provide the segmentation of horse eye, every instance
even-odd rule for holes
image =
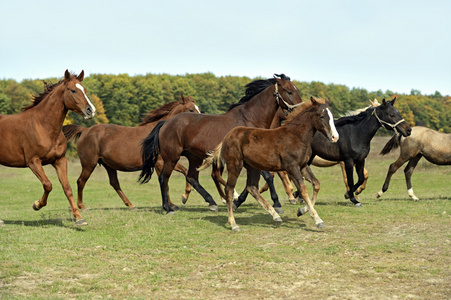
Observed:
[[[324,119],[326,117],[324,116],[320,116],[321,119]]]
[[[195,111],[191,109],[188,111],[193,112]]]
[[[76,90],[72,89],[71,91],[72,93],[76,93]]]

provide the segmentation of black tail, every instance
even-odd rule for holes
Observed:
[[[143,164],[141,173],[140,173],[138,181],[141,183],[147,183],[151,178],[154,171],[154,167],[157,161],[158,157],[160,153],[159,138],[159,132],[162,126],[164,125],[165,121],[160,121],[154,128],[148,136],[143,140],[142,145],[141,151]]]
[[[385,155],[392,151],[393,150],[398,148],[400,144],[400,140],[402,136],[401,134],[395,134],[387,143],[382,150],[381,149],[380,155]]]

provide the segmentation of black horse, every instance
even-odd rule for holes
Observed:
[[[365,160],[370,150],[370,143],[379,128],[382,126],[389,130],[400,132],[404,137],[409,136],[411,132],[411,128],[401,116],[398,110],[393,106],[397,97],[390,101],[383,100],[382,105],[374,108],[369,108],[358,115],[343,117],[335,121],[335,125],[340,137],[337,143],[332,143],[320,134],[315,134],[312,144],[312,155],[310,159],[310,164],[316,155],[324,159],[332,161],[344,161],[348,183],[350,190],[347,191],[347,196],[355,206],[363,205],[355,199],[354,193],[364,180],[364,170]],[[245,197],[241,197],[233,203],[238,207],[245,201]],[[354,165],[358,176],[358,181],[354,185],[353,172]],[[275,207],[281,204],[274,203]]]

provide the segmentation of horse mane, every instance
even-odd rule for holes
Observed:
[[[32,104],[22,108],[22,111],[24,111],[31,108],[36,106],[37,105],[58,86],[64,81],[62,80],[54,84],[50,83],[49,85],[46,81],[43,80],[44,86],[44,91],[38,95],[37,96],[33,96]]]
[[[274,78],[270,78],[268,79],[261,79],[255,80],[246,85],[245,96],[242,97],[239,101],[240,102],[230,105],[230,106],[228,110],[229,111],[235,107],[243,104],[247,102],[262,91],[271,85],[277,84],[276,83],[276,79]],[[273,75],[279,77],[283,80],[291,80],[290,77],[289,77],[284,74],[275,74]]]
[[[302,102],[302,105],[298,106],[295,108],[294,108],[292,112],[288,114],[287,119],[285,122],[285,124],[289,124],[290,123],[300,114],[306,111],[312,107],[313,107],[313,103],[311,102]]]
[[[359,114],[364,111],[365,111],[370,108],[374,106],[370,105],[369,106],[362,108],[350,111],[346,111],[344,115],[341,115],[340,113],[340,117],[345,117],[354,116]]]
[[[154,110],[150,111],[143,117],[142,122],[142,123],[138,125],[141,126],[157,121],[161,120],[161,119],[169,114],[179,103],[178,101],[174,101],[165,104],[158,108]]]
[[[371,113],[372,113],[375,108],[371,107],[368,107],[368,108],[361,112],[356,115],[346,116],[340,118],[334,121],[336,127],[337,126],[342,126],[346,124],[359,122],[360,121],[364,119]]]

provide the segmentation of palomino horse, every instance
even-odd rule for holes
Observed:
[[[352,203],[357,206],[361,206],[360,202],[355,199],[354,192],[364,183],[364,170],[365,160],[370,150],[370,143],[379,128],[382,126],[389,130],[400,131],[403,136],[409,136],[411,132],[411,128],[402,118],[398,110],[393,107],[396,97],[392,100],[386,102],[384,98],[381,105],[364,111],[357,115],[344,117],[340,118],[334,122],[341,137],[338,143],[330,143],[323,135],[316,133],[312,143],[312,159],[317,155],[325,159],[332,161],[343,161],[345,165],[347,180],[350,189],[348,195]],[[357,182],[354,186],[353,171],[354,165],[358,176]]]
[[[84,77],[84,70],[78,76],[70,74],[66,69],[64,79],[55,84],[49,85],[45,84],[44,92],[35,97],[32,104],[24,108],[22,112],[16,115],[0,115],[0,139],[2,143],[0,150],[0,164],[11,167],[29,167],[42,183],[44,190],[43,196],[33,204],[33,209],[38,210],[47,205],[48,196],[52,189],[52,185],[44,172],[43,165],[52,164],[55,169],[76,220],[76,225],[87,225],[86,221],[82,217],[75,203],[70,185],[67,176],[67,160],[65,156],[67,145],[61,128],[68,111],[72,110],[88,119],[92,118],[95,114],[96,110],[86,95],[86,89],[80,84]]]
[[[312,98],[310,103],[306,103],[292,113],[284,126],[274,129],[265,129],[242,127],[235,128],[226,135],[222,143],[218,145],[201,167],[202,169],[213,163],[217,164],[217,168],[221,169],[223,165],[227,165],[228,175],[226,187],[226,197],[228,212],[228,221],[234,231],[241,230],[234,220],[232,204],[232,193],[243,166],[247,169],[247,180],[246,189],[272,216],[275,222],[283,221],[271,205],[260,195],[258,187],[260,175],[260,170],[273,171],[279,171],[286,170],[290,178],[301,193],[309,208],[310,214],[317,227],[323,227],[324,223],[315,210],[304,183],[301,169],[306,169],[312,151],[310,146],[316,131],[320,132],[332,142],[336,142],[339,137],[334,125],[333,117],[325,100]]]
[[[196,169],[202,164],[207,152],[213,150],[230,130],[238,126],[245,126],[261,128],[269,128],[279,106],[289,111],[302,101],[299,91],[286,75],[281,74],[267,80],[257,80],[250,83],[246,86],[246,94],[238,103],[231,106],[225,114],[217,115],[195,114],[180,114],[166,121],[159,122],[149,136],[144,140],[142,149],[143,157],[143,169],[140,175],[140,181],[144,183],[151,179],[158,156],[161,155],[164,162],[162,171],[159,177],[163,206],[167,213],[174,212],[168,203],[168,180],[175,166],[181,155],[187,156],[189,163],[189,167],[187,179],[192,186],[197,190],[209,205],[209,209],[217,211],[217,205],[211,196],[198,182],[199,171]],[[222,190],[218,188],[220,195]]]
[[[414,194],[411,181],[411,177],[416,166],[419,161],[423,156],[430,162],[439,165],[451,165],[451,134],[441,133],[425,127],[420,126],[412,127],[412,131],[410,136],[406,138],[396,135],[394,135],[384,147],[380,154],[384,155],[397,148],[400,147],[400,154],[397,160],[390,165],[387,176],[381,191],[377,192],[377,198],[381,197],[383,193],[387,191],[392,176],[405,162],[409,162],[404,170],[408,194],[413,200],[417,201],[419,200]]]
[[[82,167],[82,171],[77,181],[78,189],[78,206],[81,210],[86,209],[83,203],[83,190],[87,181],[94,170],[97,164],[103,165],[107,171],[110,184],[114,189],[125,204],[130,209],[136,209],[121,189],[116,171],[121,171],[128,172],[141,170],[142,164],[142,160],[140,150],[142,140],[152,131],[158,121],[169,118],[183,112],[191,112],[200,113],[200,110],[191,97],[186,98],[182,95],[180,101],[175,101],[162,105],[160,108],[150,111],[139,126],[133,127],[128,127],[111,124],[98,124],[88,128],[78,125],[67,125],[63,127],[63,131],[67,139],[78,138],[77,145],[77,151]],[[187,169],[180,164],[176,164],[175,170],[187,175]],[[191,188],[187,182],[185,194],[181,197],[187,198]],[[162,160],[157,166],[158,172],[162,166]],[[171,203],[171,207],[176,207]]]

